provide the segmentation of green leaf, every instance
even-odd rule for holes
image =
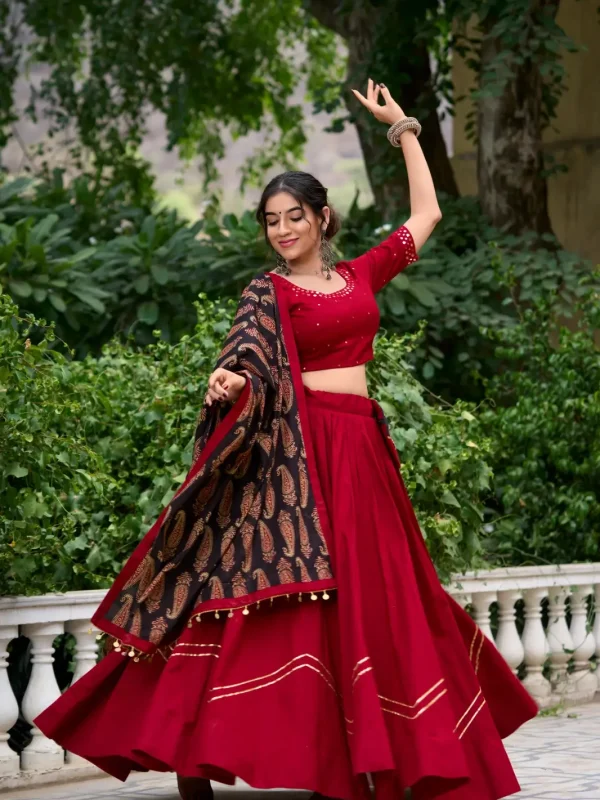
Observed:
[[[84,303],[99,313],[103,314],[106,310],[104,303],[99,299],[93,295],[83,290],[71,288],[71,293]]]
[[[50,302],[56,310],[62,313],[66,311],[67,307],[64,301],[61,296],[53,293],[50,293],[48,298]]]
[[[150,284],[150,277],[146,274],[136,279],[133,283],[134,288],[138,294],[144,294],[148,291]]]
[[[169,280],[169,272],[167,268],[161,265],[156,264],[152,264],[150,269],[153,276],[156,282],[160,285],[165,285]]]
[[[422,284],[412,281],[407,290],[423,305],[429,307],[434,307],[437,303],[435,295]]]
[[[137,310],[137,319],[149,325],[155,324],[158,319],[159,313],[159,308],[157,303],[153,301],[149,301],[141,304]]]
[[[24,298],[31,296],[32,292],[32,286],[28,282],[16,280],[11,280],[8,282],[8,286],[11,293]]]
[[[19,465],[15,463],[11,463],[5,471],[5,475],[9,476],[13,476],[18,478],[25,477],[29,472],[28,468]]]
[[[447,489],[444,492],[441,498],[442,502],[448,505],[451,505],[459,508],[461,507],[459,502],[455,496],[451,491]]]
[[[22,513],[25,518],[30,518],[36,513],[37,503],[36,496],[32,493],[27,494],[27,495],[22,503]]]
[[[68,260],[72,264],[79,263],[92,257],[97,252],[97,248],[93,247],[89,247],[79,251],[73,255],[69,256]]]

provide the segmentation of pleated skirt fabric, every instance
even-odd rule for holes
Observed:
[[[233,784],[237,776],[256,788],[307,789],[341,800],[367,800],[370,776],[376,800],[402,800],[410,787],[412,800],[497,800],[520,790],[501,740],[538,712],[536,706],[494,647],[438,582],[398,469],[377,423],[374,402],[362,396],[305,390],[316,467],[330,521],[330,552],[338,588],[328,599],[292,596],[265,603],[246,616],[238,612],[192,623],[166,653],[138,663],[112,651],[35,721],[46,735],[124,781],[131,770],[171,771]]]

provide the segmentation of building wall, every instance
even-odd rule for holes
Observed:
[[[564,59],[567,72],[567,90],[560,101],[557,117],[544,136],[545,146],[556,162],[567,166],[568,172],[555,175],[549,179],[549,209],[554,231],[564,247],[590,259],[595,263],[600,263],[600,19],[595,0],[562,0],[557,22],[576,43],[585,46],[584,52],[565,55]],[[476,158],[473,144],[466,139],[464,128],[471,101],[464,100],[456,109],[453,140],[453,163],[461,194],[477,194]],[[466,93],[473,84],[473,74],[458,57],[454,65],[454,84],[457,97]]]

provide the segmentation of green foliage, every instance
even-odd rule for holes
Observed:
[[[415,378],[405,356],[417,345],[420,335],[401,337],[382,333],[376,340],[374,361],[369,363],[368,372],[371,394],[378,399],[387,417],[391,433],[403,462],[402,475],[416,512],[431,555],[441,578],[446,581],[453,574],[473,567],[480,560],[479,534],[483,519],[483,499],[489,491],[492,472],[486,461],[491,445],[482,432],[472,406],[461,401],[452,406],[434,397],[432,403],[426,400],[426,390]]]
[[[12,321],[17,309],[4,298],[6,312],[1,319],[2,342],[8,343],[2,365],[16,358],[24,360],[24,368],[11,372],[4,368],[0,412],[0,448],[2,463],[12,465],[0,486],[0,505],[4,517],[0,532],[0,595],[108,586],[118,569],[168,501],[189,469],[195,422],[203,400],[206,382],[232,319],[235,303],[215,304],[203,296],[196,305],[198,317],[194,333],[173,344],[160,340],[139,350],[114,341],[105,347],[100,357],[69,363],[46,346],[24,348],[24,333],[15,329]],[[377,344],[377,357],[369,372],[372,392],[381,398],[405,464],[404,475],[441,576],[468,566],[477,551],[477,533],[482,513],[481,498],[490,473],[485,463],[485,442],[476,445],[478,426],[466,407],[427,406],[422,389],[406,369],[398,370],[405,344],[396,337],[381,336]],[[43,369],[28,370],[28,358],[44,354]]]
[[[500,563],[557,563],[597,559],[600,542],[600,351],[595,345],[592,330],[600,328],[600,294],[588,289],[575,317],[560,321],[553,302],[539,299],[534,306],[523,311],[518,323],[514,327],[488,333],[497,346],[498,357],[510,367],[490,381],[487,394],[494,405],[480,417],[483,427],[492,444],[491,459],[495,474],[496,505],[486,546],[490,557]]]
[[[102,471],[102,460],[78,433],[87,398],[73,386],[72,366],[56,346],[53,330],[49,328],[38,345],[30,344],[28,336],[35,323],[32,317],[21,318],[16,307],[5,294],[0,294],[0,576],[0,595],[14,592],[40,593],[59,586],[76,588],[80,581],[87,582],[88,569],[84,558],[78,565],[72,565],[64,543],[76,538],[90,520],[86,512],[78,510],[78,499],[83,493],[101,506],[111,480]]]

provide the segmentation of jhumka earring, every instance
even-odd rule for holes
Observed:
[[[291,270],[288,265],[286,261],[281,254],[276,254],[276,266],[274,271],[278,274],[288,276],[291,274]]]
[[[331,271],[335,264],[335,257],[329,241],[325,237],[325,231],[322,231],[322,235],[320,248],[320,252],[322,263],[322,270],[325,274],[327,280],[331,280]]]

